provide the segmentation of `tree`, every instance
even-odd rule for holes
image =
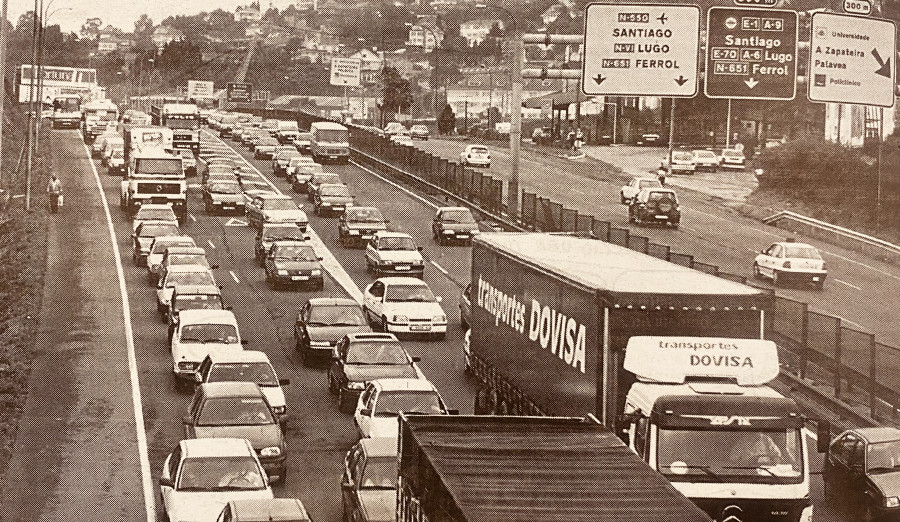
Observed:
[[[148,15],[142,14],[139,18],[134,25],[135,29],[134,31],[136,36],[148,36],[153,32],[154,26],[152,19],[150,19]]]
[[[401,112],[407,110],[410,106],[412,102],[412,93],[409,81],[401,76],[395,67],[387,66],[382,70],[382,101],[383,111],[393,113]]]
[[[438,131],[441,134],[452,134],[454,127],[455,129],[456,117],[451,105],[447,104],[442,111],[437,121]]]

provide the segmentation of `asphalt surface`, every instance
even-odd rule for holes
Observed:
[[[99,196],[76,131],[53,132],[54,145],[66,167],[67,205],[51,228],[50,245],[47,288],[41,341],[47,346],[35,368],[14,462],[10,465],[3,502],[4,520],[142,520],[145,507],[136,427],[131,405],[121,299]],[[203,213],[198,188],[189,189],[190,217],[184,230],[206,249],[226,299],[234,308],[247,348],[266,351],[280,376],[292,380],[285,389],[291,421],[287,434],[288,468],[286,484],[275,487],[275,496],[301,498],[315,521],[341,520],[340,478],[344,455],[356,438],[351,416],[338,412],[334,398],[327,392],[324,368],[306,368],[297,360],[291,331],[298,310],[308,297],[325,295],[354,295],[372,280],[365,272],[362,250],[343,249],[338,243],[336,218],[317,218],[302,195],[294,198],[304,206],[330,270],[323,292],[275,291],[265,285],[263,271],[253,261],[253,232],[241,223],[243,216],[210,216]],[[430,236],[429,222],[434,206],[386,181],[351,165],[325,168],[340,173],[359,203],[378,206],[391,221],[391,229],[408,232],[425,248],[425,280],[442,300],[450,322],[446,340],[435,342],[403,341],[408,352],[422,358],[420,368],[441,392],[449,406],[471,414],[476,384],[463,375],[462,338],[457,307],[461,286],[468,281],[470,247],[435,245]],[[153,289],[146,281],[146,269],[131,265],[130,221],[117,207],[120,179],[100,172],[104,193],[109,201],[127,291],[151,475],[156,481],[164,458],[182,436],[181,422],[190,396],[174,388],[165,324],[157,316]],[[817,522],[846,520],[822,505],[821,482],[815,475],[812,487]],[[271,178],[270,162],[248,161]],[[203,133],[204,150],[222,146]],[[158,487],[154,481],[151,494],[161,515]],[[811,455],[811,470],[822,469],[819,455]],[[291,193],[283,179],[275,183],[285,193]]]

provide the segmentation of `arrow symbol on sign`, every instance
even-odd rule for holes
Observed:
[[[747,88],[753,89],[759,82],[760,81],[753,79],[755,78],[750,78],[744,81],[744,83],[749,87]]]
[[[872,53],[873,56],[878,63],[880,67],[879,69],[875,71],[875,74],[881,75],[887,78],[890,78],[891,71],[890,62],[890,57],[885,62],[882,58],[878,52],[877,49],[873,48]]]
[[[599,74],[594,77],[594,80],[599,86],[606,78]]]
[[[689,80],[685,78],[681,74],[678,79],[673,80],[679,85],[677,86],[682,86]]]

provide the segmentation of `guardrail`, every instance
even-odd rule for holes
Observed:
[[[878,256],[885,256],[894,261],[900,261],[900,246],[865,234],[809,217],[790,211],[785,210],[763,219],[764,223],[791,230],[795,232],[825,240],[837,245],[852,248],[858,248],[868,253]]]

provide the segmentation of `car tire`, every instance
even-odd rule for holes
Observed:
[[[773,270],[772,277],[772,283],[775,287],[780,286],[783,282],[783,278],[779,275],[779,271],[775,270]]]
[[[754,262],[753,267],[753,275],[755,279],[760,279],[762,278],[762,274],[759,266],[758,263]]]
[[[624,195],[620,193],[620,203],[624,205],[627,204],[628,204],[628,200],[624,197]]]
[[[338,392],[338,388],[330,372],[328,372],[328,390],[330,394],[336,395]]]
[[[873,508],[872,503],[870,499],[864,499],[861,514],[861,522],[873,522],[878,519]]]
[[[340,412],[345,413],[352,413],[352,411],[349,411],[349,407],[348,405],[349,401],[346,395],[345,389],[341,388],[338,391],[338,408]]]

